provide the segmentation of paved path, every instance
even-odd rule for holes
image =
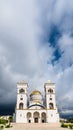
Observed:
[[[11,128],[6,128],[3,130],[70,130],[66,128],[61,128],[60,125],[61,124],[12,124],[13,127]]]

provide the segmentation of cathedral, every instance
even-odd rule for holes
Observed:
[[[35,90],[31,93],[29,98],[28,97],[28,84],[26,82],[22,81],[23,82],[17,83],[17,101],[14,117],[15,122],[18,123],[55,123],[59,122],[59,115],[56,104],[55,97],[55,83],[53,83],[49,81],[48,82],[44,84],[44,91],[45,95],[44,100],[45,98],[45,103],[43,103],[44,101],[43,102],[43,97],[40,91],[36,90]],[[28,102],[28,98],[29,99],[29,103],[26,102]]]

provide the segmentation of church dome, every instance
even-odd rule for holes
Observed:
[[[34,90],[30,95],[30,96],[35,95],[41,95],[41,92],[37,90]]]
[[[36,90],[34,90],[30,95],[30,100],[31,104],[38,104],[36,103],[42,104],[42,95],[40,91]]]

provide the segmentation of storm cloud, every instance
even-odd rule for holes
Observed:
[[[50,79],[51,81],[56,83],[56,94],[57,102],[60,107],[63,106],[67,106],[66,109],[69,109],[68,105],[69,106],[73,107],[72,103],[73,89],[73,56],[72,58],[73,52],[73,2],[68,0],[47,0],[43,0],[37,1],[39,0],[33,0],[29,1],[24,0],[18,1],[20,0],[13,1],[6,0],[0,1],[0,100],[0,104],[9,104],[16,102],[16,83],[19,82],[24,79],[25,81],[29,83],[29,94],[33,89],[38,88],[41,92],[45,91],[43,86],[45,82]]]

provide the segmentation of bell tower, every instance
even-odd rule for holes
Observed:
[[[28,121],[24,118],[25,116],[25,112],[27,108],[27,100],[28,88],[28,84],[24,81],[19,82],[21,83],[17,83],[17,98],[16,111],[16,115],[15,119],[17,123],[23,123],[25,119],[25,123],[26,122]],[[23,121],[23,119],[24,119],[24,120]]]
[[[19,110],[24,109],[28,108],[27,107],[27,96],[28,88],[28,84],[24,82],[26,81],[21,81],[20,83],[17,83],[17,104],[16,109],[21,109]]]
[[[52,81],[47,81],[49,82],[45,83],[44,87],[45,91],[46,104],[47,116],[46,121],[47,119],[47,123],[54,123],[59,122],[59,113],[58,113],[55,99],[55,83],[50,82]]]
[[[44,87],[45,91],[46,103],[46,108],[49,109],[56,109],[56,105],[55,96],[55,83],[51,83],[51,81],[47,81],[49,82],[45,83]]]

